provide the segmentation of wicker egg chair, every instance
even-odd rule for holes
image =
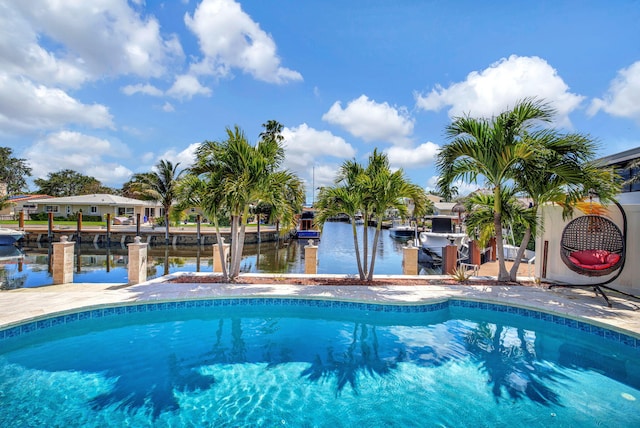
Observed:
[[[568,223],[563,232],[561,242],[561,258],[567,267],[578,274],[593,277],[608,275],[619,269],[624,262],[625,254],[624,236],[616,224],[604,217],[596,215],[586,215],[574,219]],[[601,254],[605,257],[610,255],[608,264],[605,258],[599,262],[581,263],[573,256],[586,252]]]
[[[627,219],[625,211],[619,203],[614,201],[622,216],[622,230],[612,221],[605,217],[597,215],[587,215],[575,218],[567,224],[562,234],[560,255],[566,266],[573,271],[584,276],[595,277],[610,275],[606,280],[593,284],[556,284],[555,286],[580,286],[593,287],[596,292],[602,295],[610,308],[612,304],[602,289],[607,289],[632,298],[640,299],[640,297],[606,286],[618,278],[624,269],[626,254],[627,226]],[[576,259],[581,255],[588,258],[599,257],[599,261]]]

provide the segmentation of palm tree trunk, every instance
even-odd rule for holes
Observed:
[[[504,255],[503,239],[501,217],[501,213],[494,212],[494,224],[496,236],[497,256],[499,267],[498,277],[497,280],[501,282],[506,282],[510,280],[510,276],[507,270]]]
[[[232,258],[231,267],[232,277],[235,278],[239,277],[240,270],[246,225],[248,220],[248,211],[249,207],[247,206],[244,210],[242,215],[237,216],[234,222],[236,228],[232,245],[234,257]]]
[[[234,267],[234,272],[236,277],[238,277],[240,272],[240,268],[242,257],[243,247],[244,243],[246,226],[246,222],[242,220],[238,237],[236,251],[237,256]]]
[[[365,280],[365,274],[363,269],[360,255],[356,224],[354,218],[351,218],[352,231],[353,233],[355,253],[356,257],[359,276],[361,280]]]
[[[227,261],[224,254],[224,247],[221,234],[218,220],[217,215],[213,215],[216,234],[216,238],[219,251],[220,259],[222,270],[223,276],[223,280],[226,281],[228,280],[228,276]]]
[[[169,211],[166,207],[165,209],[165,216],[164,214],[165,220],[165,245],[169,245]]]
[[[363,216],[364,221],[363,230],[363,270],[365,273],[368,272],[368,226],[369,220],[368,213],[365,209]]]
[[[234,271],[235,261],[237,257],[236,242],[237,242],[238,224],[239,216],[235,215],[231,215],[231,232],[230,255],[229,277],[232,281],[237,276]]]
[[[497,251],[497,257],[499,265],[498,281],[505,282],[509,281],[510,277],[508,270],[507,272],[504,256],[503,238],[502,229],[502,202],[501,187],[497,185],[494,189],[494,225],[496,237]]]
[[[527,227],[524,234],[522,241],[518,250],[512,267],[510,273],[510,280],[515,282],[517,279],[517,273],[523,257],[527,246],[532,234],[531,228]]]
[[[372,249],[371,260],[369,271],[367,278],[368,281],[373,281],[373,276],[374,270],[377,251],[376,251],[379,239],[382,224],[382,220],[380,217],[377,222],[373,245]]]

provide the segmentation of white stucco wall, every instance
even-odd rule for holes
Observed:
[[[562,235],[565,225],[574,218],[583,214],[576,210],[574,217],[566,220],[562,219],[562,209],[558,206],[546,205],[540,210],[544,223],[544,231],[536,238],[536,277],[548,280],[572,284],[589,284],[600,283],[614,277],[616,272],[601,277],[590,277],[573,272],[563,262],[560,255],[560,247]],[[619,194],[618,200],[626,213],[627,223],[626,258],[623,270],[618,278],[608,286],[640,296],[640,192]],[[609,204],[608,209],[608,217],[622,230],[622,215],[615,204]],[[544,241],[548,242],[548,250],[546,260],[544,253]],[[546,277],[543,278],[542,273],[546,262]]]

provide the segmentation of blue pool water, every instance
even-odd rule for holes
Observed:
[[[146,304],[90,310],[32,322],[0,331],[0,427],[57,426],[204,426],[379,427],[431,426],[622,427],[640,426],[640,339],[562,317],[499,305],[453,300],[431,305],[396,306],[296,299],[228,299]]]

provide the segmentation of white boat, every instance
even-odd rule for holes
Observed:
[[[505,260],[515,260],[519,247],[514,245],[508,244],[503,244],[503,252]],[[521,260],[527,262],[535,257],[535,252],[531,250],[525,249],[524,255]]]
[[[0,245],[13,245],[17,241],[21,239],[26,233],[23,231],[7,228],[0,227]]]
[[[503,229],[503,253],[505,260],[515,260],[519,247],[520,246],[515,245],[515,240],[513,230],[510,226],[508,229]],[[521,260],[527,262],[535,258],[535,252],[531,250],[526,249]]]
[[[460,254],[464,257],[465,252],[468,257],[468,238],[466,233],[456,232],[453,223],[453,218],[444,216],[442,217],[433,217],[432,218],[432,231],[421,232],[419,235],[421,245],[424,250],[436,258],[442,259],[442,248],[452,244],[456,245]]]
[[[441,258],[442,256],[442,248],[446,246],[454,244],[458,247],[459,251],[461,251],[463,247],[467,245],[466,239],[467,235],[464,233],[456,233],[426,232],[420,232],[419,237],[422,248],[431,253],[432,253]]]
[[[403,223],[399,220],[393,220],[392,225],[389,229],[389,233],[392,238],[396,238],[400,239],[407,238],[413,238],[416,234],[416,227],[412,226],[409,224]]]

